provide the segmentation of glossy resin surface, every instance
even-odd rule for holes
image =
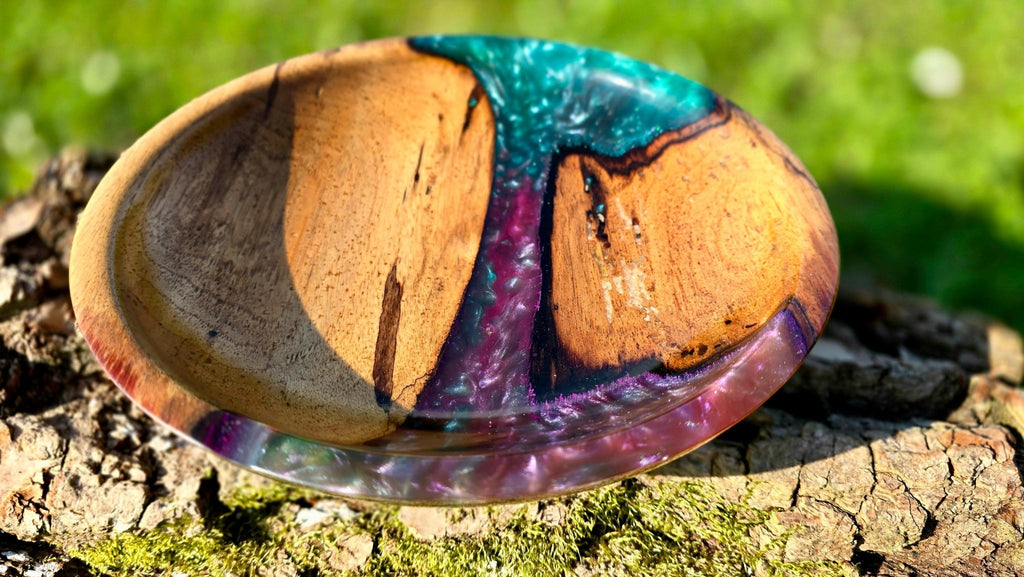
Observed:
[[[693,81],[617,54],[549,42],[485,37],[425,37],[372,43],[296,58],[241,78],[194,101],[165,120],[127,151],[100,186],[82,217],[72,254],[72,297],[82,332],[114,381],[151,414],[220,455],[268,475],[345,495],[410,502],[479,503],[532,499],[590,487],[656,466],[704,443],[761,405],[797,368],[825,324],[836,291],[838,251],[832,220],[814,181],[783,144],[736,106]]]

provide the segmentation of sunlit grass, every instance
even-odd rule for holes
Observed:
[[[765,122],[803,159],[826,193],[838,222],[846,280],[880,282],[896,289],[930,294],[953,306],[985,309],[1024,329],[1024,308],[1018,305],[1024,280],[1024,131],[1024,4],[1012,2],[907,2],[879,0],[806,3],[745,0],[698,3],[619,3],[603,0],[552,2],[482,3],[466,0],[370,3],[343,1],[280,3],[267,0],[140,2],[7,2],[0,5],[0,196],[26,188],[42,159],[69,143],[117,150],[126,146],[163,116],[202,92],[250,70],[298,54],[369,38],[437,32],[481,32],[545,37],[604,47],[657,63],[702,82],[724,94]],[[962,66],[962,88],[947,98],[930,97],[916,85],[910,69],[915,57],[930,46],[947,49]]]

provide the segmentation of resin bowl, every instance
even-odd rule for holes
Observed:
[[[71,257],[71,292],[80,330],[113,380],[150,415],[225,458],[276,478],[347,496],[419,503],[485,503],[534,499],[590,487],[657,466],[701,445],[754,410],[791,376],[821,331],[836,295],[838,248],[830,213],[812,177],[778,139],[735,105],[686,78],[616,54],[549,42],[482,37],[426,37],[373,42],[295,58],[244,76],[198,98],[165,119],[128,149],[103,180],[80,219]]]

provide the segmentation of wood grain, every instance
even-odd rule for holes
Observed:
[[[740,344],[793,298],[804,308],[811,331],[820,330],[829,311],[837,277],[836,242],[833,224],[816,185],[784,146],[740,110],[722,99],[716,111],[695,125],[662,136],[645,149],[614,159],[586,153],[568,153],[558,166],[550,219],[550,298],[541,306],[553,327],[549,341],[552,385],[634,369],[678,372],[698,365],[718,353]]]
[[[316,329],[363,380],[374,384],[378,406],[403,418],[431,374],[450,330],[476,258],[489,198],[494,137],[491,108],[471,71],[448,61],[427,56],[423,59],[390,59],[374,66],[353,66],[333,71],[321,86],[324,95],[296,101],[296,144],[292,156],[293,174],[284,219],[286,251],[296,290]],[[303,119],[336,118],[334,123],[304,123]],[[469,106],[471,98],[483,102],[485,106]]]
[[[109,234],[111,243],[83,240],[71,273],[77,309],[99,311],[112,305],[128,330],[101,340],[108,365],[128,366],[146,385],[144,406],[194,405],[189,393],[213,407],[238,413],[282,431],[337,444],[355,443],[383,435],[404,417],[432,369],[454,319],[476,255],[488,202],[494,137],[489,105],[468,107],[469,98],[484,99],[470,70],[446,60],[413,53],[402,41],[388,41],[299,58],[242,78],[190,105],[139,141],[101,186],[82,219],[92,234]],[[105,327],[118,324],[107,312],[93,312],[85,322]]]

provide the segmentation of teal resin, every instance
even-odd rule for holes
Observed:
[[[707,115],[714,107],[714,93],[705,87],[679,75],[622,55],[594,49],[537,40],[479,36],[430,36],[410,39],[409,43],[415,49],[445,57],[470,68],[477,76],[491,101],[497,129],[498,162],[495,171],[496,195],[505,181],[505,169],[520,169],[536,181],[541,181],[547,170],[546,162],[558,148],[581,147],[609,156],[619,156],[634,148],[645,145],[661,133],[686,126]],[[507,158],[500,158],[500,152],[507,152]]]

